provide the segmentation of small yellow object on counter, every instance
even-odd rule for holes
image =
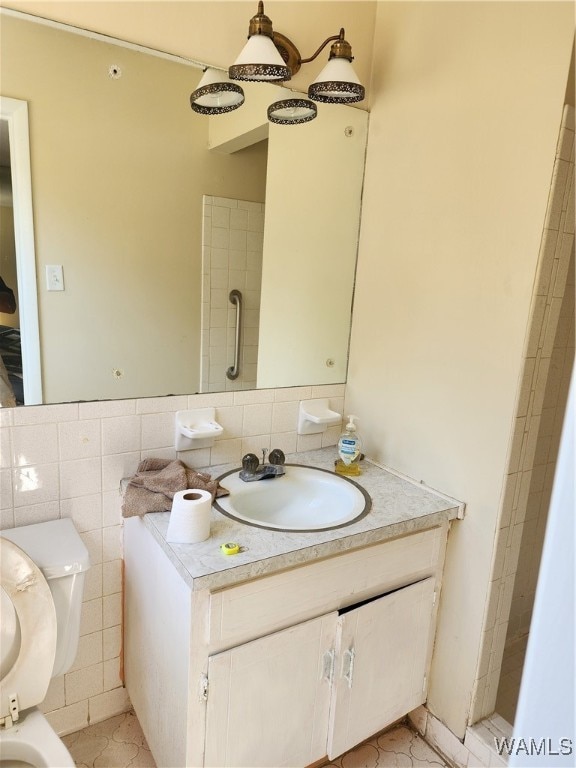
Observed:
[[[224,555],[232,555],[237,554],[240,550],[240,546],[236,543],[223,543],[220,548]]]
[[[362,470],[359,465],[358,460],[354,461],[347,465],[342,459],[335,460],[335,473],[346,476],[358,476],[362,474]]]

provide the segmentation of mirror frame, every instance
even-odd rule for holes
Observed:
[[[13,205],[15,249],[17,266],[17,287],[20,310],[20,320],[24,397],[25,405],[42,404],[42,376],[40,352],[36,262],[35,252],[29,139],[28,102],[17,99],[0,96],[0,119],[7,122],[9,139]]]

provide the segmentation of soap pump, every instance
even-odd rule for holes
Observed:
[[[335,471],[341,475],[356,476],[361,474],[361,470],[359,464],[359,460],[361,453],[362,442],[360,436],[358,435],[356,425],[354,421],[357,417],[353,415],[349,415],[347,424],[345,430],[341,435],[338,442],[338,452],[339,458],[335,463]]]

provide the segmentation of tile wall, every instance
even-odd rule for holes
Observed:
[[[546,524],[551,496],[551,481],[555,472],[569,385],[574,359],[574,248],[572,239],[572,251],[565,292],[562,302],[544,395],[526,513],[520,551],[519,567],[516,574],[507,639],[507,644],[527,634],[529,629]]]
[[[258,349],[265,203],[210,196],[203,196],[203,252],[201,391],[210,392],[255,389]],[[226,370],[234,364],[236,321],[236,308],[229,300],[229,292],[234,289],[239,290],[242,295],[240,366],[238,378],[231,380],[226,377]]]
[[[564,361],[571,353],[564,351],[561,368],[555,350],[560,315],[571,320],[567,325],[566,347],[571,346],[572,361],[574,356],[573,313],[563,306],[571,260],[574,253],[574,137],[575,133],[574,108],[566,105],[558,143],[538,263],[538,271],[533,293],[523,369],[520,379],[516,418],[512,430],[508,470],[503,487],[499,526],[493,564],[492,581],[486,605],[481,658],[472,702],[471,719],[472,724],[494,712],[518,569],[520,552],[525,526],[529,533],[543,537],[545,520],[534,523],[534,506],[529,504],[530,493],[549,496],[553,481],[554,452],[550,453],[551,440],[538,441],[550,427],[548,421],[552,412],[544,406],[547,389],[556,393],[556,402],[566,401],[569,379],[564,376]],[[564,409],[557,407],[553,418],[562,420]],[[525,604],[521,612],[527,614],[522,621],[529,622],[529,608]]]
[[[89,550],[92,565],[86,580],[79,651],[73,667],[65,676],[54,679],[42,708],[59,734],[72,732],[126,710],[130,706],[121,679],[122,597],[122,529],[120,480],[133,474],[144,457],[177,458],[174,446],[175,411],[189,408],[215,406],[217,420],[225,430],[212,448],[177,454],[189,466],[201,467],[228,462],[240,462],[243,453],[279,446],[286,454],[336,444],[342,427],[332,427],[323,434],[298,436],[296,430],[299,400],[321,397],[329,398],[330,408],[342,414],[345,385],[322,386],[143,399],[10,408],[0,409],[0,528],[8,528],[70,516]]]

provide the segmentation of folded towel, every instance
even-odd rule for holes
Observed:
[[[199,472],[184,465],[181,461],[150,458],[140,462],[136,474],[129,480],[124,497],[122,508],[122,517],[129,517],[150,512],[167,511],[171,509],[174,493],[191,488],[207,490],[212,494],[213,499],[218,496],[228,495],[228,491],[220,486],[216,480],[212,480],[209,474]]]

